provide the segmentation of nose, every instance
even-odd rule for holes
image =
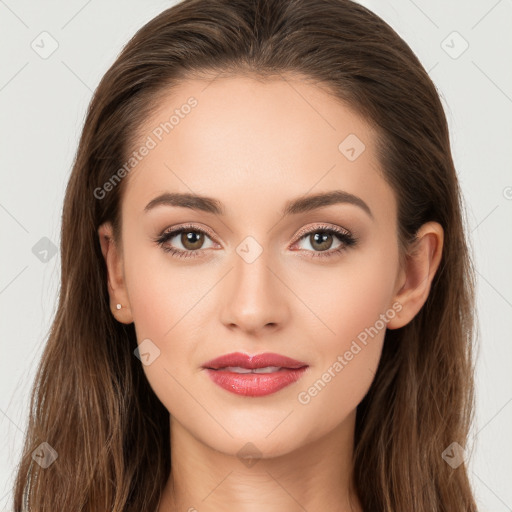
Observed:
[[[282,282],[286,280],[281,276],[268,256],[269,252],[264,250],[253,261],[238,254],[234,255],[234,267],[223,282],[221,320],[225,326],[232,330],[237,329],[246,333],[257,336],[265,331],[282,329],[289,317],[289,300],[290,292]]]

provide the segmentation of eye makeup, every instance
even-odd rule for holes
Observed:
[[[298,232],[297,239],[292,245],[293,246],[305,238],[309,236],[309,243],[325,243],[328,237],[334,237],[341,243],[336,249],[315,251],[301,249],[300,251],[312,253],[309,257],[314,258],[331,258],[356,245],[359,239],[344,228],[332,225],[320,225],[312,228],[307,228]],[[181,234],[180,243],[195,243],[183,238],[183,235],[198,234],[214,239],[215,237],[207,230],[192,224],[187,224],[167,229],[152,240],[165,252],[170,253],[173,257],[182,258],[198,258],[202,257],[207,249],[180,249],[167,242]],[[318,235],[320,235],[320,240],[318,240]]]

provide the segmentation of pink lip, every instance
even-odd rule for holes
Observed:
[[[258,397],[274,393],[298,380],[308,368],[308,364],[277,354],[267,353],[251,356],[241,353],[231,353],[212,360],[203,365],[212,381],[227,391],[244,396]],[[262,368],[270,366],[281,367],[278,371],[262,374],[250,373],[242,374],[225,370],[223,368],[236,366],[249,369]]]
[[[297,369],[308,365],[306,363],[292,359],[288,357],[273,353],[265,353],[252,356],[239,352],[235,352],[221,356],[203,364],[202,367],[216,370],[227,367],[240,367],[248,369],[265,368],[263,367],[274,366],[284,368]]]

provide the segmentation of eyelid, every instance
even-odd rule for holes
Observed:
[[[328,223],[320,223],[319,225],[311,226],[307,226],[300,229],[295,235],[296,241],[300,240],[303,236],[312,232],[318,231],[323,229],[328,230],[332,230],[338,232],[347,236],[352,236],[352,233],[346,229],[340,226],[334,225],[328,225]]]
[[[196,224],[189,224],[185,223],[187,224],[173,226],[162,231],[160,235],[161,236],[172,233],[175,234],[178,232],[189,229],[190,231],[194,231],[203,232],[209,236],[213,241],[216,241],[216,238],[211,229],[205,226]]]

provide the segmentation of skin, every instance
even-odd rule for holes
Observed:
[[[107,266],[112,311],[118,321],[135,324],[138,342],[150,338],[161,354],[143,369],[153,390],[170,413],[172,469],[158,511],[219,511],[228,509],[242,512],[323,510],[362,511],[359,500],[350,490],[356,408],[370,387],[379,362],[385,331],[384,327],[306,404],[298,402],[298,394],[308,390],[351,346],[356,337],[390,310],[396,313],[387,323],[387,329],[396,329],[410,322],[424,304],[441,257],[443,229],[432,221],[421,227],[416,250],[403,268],[399,268],[395,195],[383,178],[375,148],[375,131],[356,113],[321,88],[291,75],[266,82],[247,77],[220,78],[212,82],[188,80],[161,100],[158,110],[140,130],[140,142],[193,95],[199,103],[130,173],[122,204],[122,242],[114,243],[109,222],[97,229]],[[215,385],[200,366],[210,359],[235,351],[251,354],[274,352],[306,362],[310,367],[299,381],[271,395],[256,398],[235,395]],[[198,258],[181,259],[167,253],[153,241],[163,230],[186,223],[208,230]],[[336,204],[288,217],[279,214],[286,201],[303,195],[342,189],[360,197],[370,208],[374,218],[354,204]],[[162,192],[193,192],[216,198],[226,207],[224,217],[183,207],[159,206],[145,214],[144,207]],[[359,238],[357,244],[330,258],[313,258],[323,247],[308,235],[297,238],[300,228],[314,229],[321,225],[345,228]],[[365,150],[352,162],[337,147],[351,133],[365,143]],[[235,250],[248,235],[254,238],[264,251],[249,264]],[[236,453],[250,441],[257,462],[249,467]],[[176,234],[167,244],[184,251],[194,248]],[[342,243],[333,235],[327,251],[334,251]]]

